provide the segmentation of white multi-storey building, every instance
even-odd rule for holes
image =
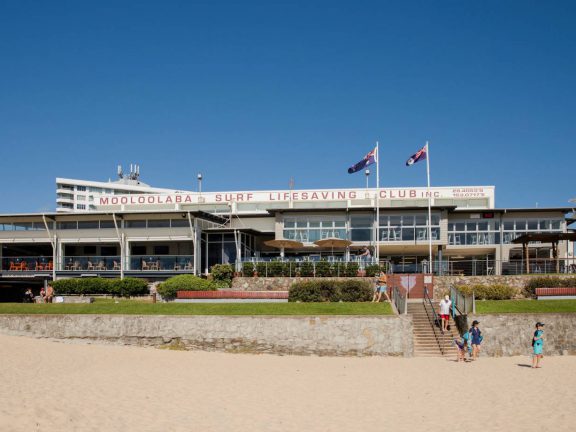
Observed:
[[[124,174],[122,168],[118,166],[118,179],[114,181],[110,180],[107,182],[62,178],[56,178],[56,208],[57,212],[87,212],[96,210],[95,197],[110,195],[153,194],[174,193],[179,191],[172,189],[156,188],[140,181],[140,170],[138,165],[130,164],[130,174]]]

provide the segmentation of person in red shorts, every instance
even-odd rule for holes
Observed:
[[[446,295],[444,299],[440,301],[440,315],[441,321],[442,331],[447,331],[447,327],[449,322],[450,310],[452,303],[448,295]]]

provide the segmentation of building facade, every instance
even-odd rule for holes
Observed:
[[[0,215],[0,234],[2,273],[0,283],[28,278],[57,278],[77,276],[132,276],[161,280],[178,273],[206,274],[213,264],[231,263],[240,271],[244,262],[264,263],[279,259],[296,263],[325,260],[336,263],[356,261],[362,266],[373,262],[376,254],[389,271],[400,273],[428,272],[463,275],[514,274],[529,272],[576,271],[568,242],[561,242],[556,246],[545,243],[530,243],[526,251],[513,241],[527,233],[567,233],[571,208],[508,209],[495,207],[495,187],[489,186],[432,188],[429,194],[426,188],[342,189],[223,192],[198,193],[173,191],[120,194],[92,191],[91,207],[68,213]],[[278,249],[267,244],[271,240],[292,240],[290,248]],[[315,242],[328,239],[346,240],[340,246],[320,247]],[[432,243],[432,264],[428,254]],[[430,197],[431,218],[427,217]]]

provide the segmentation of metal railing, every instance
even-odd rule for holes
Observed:
[[[393,287],[392,292],[392,301],[397,310],[398,314],[407,314],[407,302],[406,295],[402,293],[398,287]]]
[[[423,304],[428,318],[432,326],[435,338],[442,355],[444,355],[445,349],[445,339],[444,332],[438,329],[436,324],[440,322],[439,317],[429,296],[427,287],[424,287],[424,295]]]
[[[121,256],[66,256],[61,261],[61,263],[56,270],[65,271],[120,271]]]
[[[27,271],[52,271],[54,263],[51,257],[37,256],[24,256],[22,257],[3,257],[1,260],[1,269],[4,271],[26,272]]]
[[[138,256],[130,256],[128,270],[154,271],[193,271],[194,255],[140,255]]]
[[[469,313],[476,314],[475,305],[475,296],[473,291],[472,294],[465,294],[458,290],[455,286],[450,286],[450,296],[452,303],[452,316],[454,317],[457,315],[465,315]]]
[[[353,261],[306,260],[308,261],[284,260],[244,260],[240,268],[243,275],[249,277],[254,276],[267,277],[353,277],[366,276],[366,267],[370,265],[376,265],[375,261],[371,259],[363,262],[355,260]],[[370,274],[371,277],[376,274]]]
[[[576,258],[571,258],[559,259],[555,260],[551,259],[534,258],[527,261],[523,259],[514,259],[506,261],[502,260],[487,260],[483,259],[473,260],[446,260],[434,262],[434,272],[439,275],[456,276],[474,276],[497,275],[549,274],[576,274]]]

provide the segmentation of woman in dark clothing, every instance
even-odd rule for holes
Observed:
[[[472,326],[470,330],[472,349],[472,359],[475,360],[477,359],[480,349],[480,347],[483,337],[481,334],[482,333],[478,326],[479,322],[477,320],[473,320]]]

